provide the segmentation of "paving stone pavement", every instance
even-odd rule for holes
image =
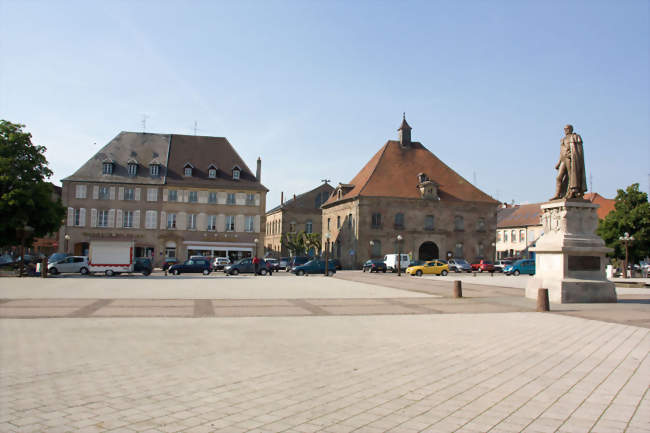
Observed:
[[[565,316],[539,313],[499,313],[493,314],[199,318],[107,318],[0,320],[0,431],[5,432],[385,432],[627,432],[650,432],[650,334],[648,329]]]

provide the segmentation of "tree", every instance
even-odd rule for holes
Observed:
[[[639,191],[639,183],[631,184],[626,190],[619,189],[616,198],[615,209],[599,222],[597,233],[605,242],[608,247],[615,249],[609,256],[620,258],[625,257],[625,246],[618,238],[627,232],[636,239],[629,244],[630,263],[635,263],[650,254],[650,204],[646,193]]]
[[[304,236],[305,247],[307,251],[311,250],[313,248],[316,255],[319,255],[322,247],[322,242],[320,233],[305,233]]]
[[[31,244],[33,237],[41,237],[57,231],[61,225],[65,212],[60,199],[55,200],[52,185],[45,180],[52,176],[52,172],[47,166],[47,161],[44,155],[46,147],[35,145],[31,142],[31,134],[23,131],[24,125],[11,123],[5,120],[0,120],[0,246],[19,245],[21,241],[16,230],[28,225],[34,229],[32,237],[27,240],[27,246]]]
[[[283,246],[289,250],[293,256],[302,255],[304,254],[306,249],[305,240],[305,236],[304,232],[300,232],[296,233],[286,233],[282,242]]]

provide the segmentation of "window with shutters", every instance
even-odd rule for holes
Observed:
[[[246,197],[246,205],[252,206],[255,205],[255,195],[253,194],[247,194]]]
[[[133,212],[131,211],[124,211],[123,214],[123,227],[126,228],[132,228],[133,226]]]
[[[124,191],[124,200],[134,200],[135,198],[134,188],[125,188]]]
[[[86,185],[76,185],[75,194],[75,198],[80,199],[85,199],[86,197],[87,189]]]
[[[149,201],[153,202],[157,201],[157,189],[153,188],[148,188],[147,191],[147,201]]]
[[[231,215],[227,215],[226,218],[226,224],[225,231],[231,232],[235,230],[235,217]]]
[[[232,205],[236,204],[235,194],[233,193],[228,193],[227,196],[227,204]]]
[[[246,216],[245,219],[245,231],[248,232],[253,232],[254,228],[254,217],[252,216]]]
[[[107,210],[99,210],[98,213],[97,226],[100,227],[108,227],[108,215],[109,211]]]
[[[187,227],[188,230],[195,230],[196,228],[196,221],[197,215],[195,214],[188,214]]]
[[[215,192],[210,192],[208,196],[208,203],[212,204],[216,204],[217,202],[217,193]]]
[[[79,209],[74,209],[73,218],[73,225],[76,226],[80,226],[80,216],[81,210]]]
[[[105,186],[100,186],[98,192],[98,196],[99,200],[109,200],[110,197],[109,188]]]
[[[171,202],[177,202],[178,200],[178,191],[176,190],[170,190],[172,189],[168,190],[168,201]]]
[[[210,215],[208,219],[208,222],[207,227],[208,231],[214,231],[216,230],[216,226],[217,216],[215,215]]]
[[[150,229],[155,229],[157,225],[156,223],[157,217],[157,212],[152,210],[148,210],[150,211],[146,211],[145,218],[145,228]]]
[[[190,203],[194,203],[198,202],[198,192],[196,191],[190,191],[189,194],[189,201]]]
[[[167,216],[167,229],[175,229],[176,227],[176,214],[170,213],[168,213]]]

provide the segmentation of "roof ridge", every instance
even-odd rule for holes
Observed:
[[[385,153],[387,148],[391,141],[392,140],[388,140],[385,144],[379,151],[380,154],[372,170],[369,174],[364,185],[362,186],[357,195],[360,196],[363,192],[367,186],[370,180],[377,169],[377,168]]]

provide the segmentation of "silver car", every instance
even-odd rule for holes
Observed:
[[[54,275],[61,273],[80,273],[84,275],[88,274],[88,256],[68,256],[58,261],[48,264],[48,272]]]
[[[461,258],[453,258],[448,260],[449,272],[453,271],[457,273],[462,272],[471,272],[471,266],[468,262]]]

